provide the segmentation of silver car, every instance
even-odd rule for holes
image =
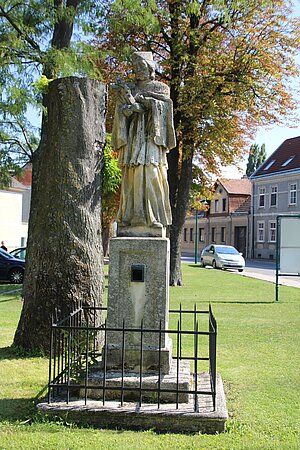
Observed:
[[[239,253],[237,249],[232,246],[224,245],[218,245],[212,244],[205,247],[201,253],[201,264],[203,267],[208,266],[212,266],[213,268],[228,269],[236,269],[241,273],[244,269],[245,265],[245,261],[241,253]]]

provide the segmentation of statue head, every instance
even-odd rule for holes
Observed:
[[[154,64],[152,52],[134,52],[133,55],[133,69],[136,76],[136,79],[139,80],[143,81],[149,79],[154,79],[155,77],[155,64]]]

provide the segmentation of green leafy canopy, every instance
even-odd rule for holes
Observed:
[[[100,78],[100,74],[93,62],[100,57],[90,41],[94,25],[102,14],[102,1],[78,0],[27,0],[20,2],[16,0],[2,0],[0,6],[0,148],[2,153],[10,156],[1,159],[2,177],[15,170],[26,161],[31,160],[38,143],[38,129],[31,126],[28,120],[28,112],[33,110],[42,112],[42,96],[46,93],[48,81],[59,76],[79,75],[86,75],[95,78]]]

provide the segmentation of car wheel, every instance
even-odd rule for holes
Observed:
[[[243,272],[243,269],[238,269],[238,272]]]
[[[217,269],[216,261],[214,260],[213,259],[212,266],[214,269]]]
[[[22,269],[16,268],[12,270],[9,275],[10,282],[13,284],[19,284],[23,283],[24,273],[24,272]]]
[[[201,259],[200,264],[201,267],[205,267],[205,265],[203,259]]]

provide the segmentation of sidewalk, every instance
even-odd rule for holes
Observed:
[[[246,267],[243,273],[240,274],[240,275],[249,277],[259,279],[270,282],[275,284],[276,282],[276,271],[270,270],[269,274],[256,271]],[[279,285],[289,286],[293,287],[300,288],[300,277],[296,277],[279,276]]]

